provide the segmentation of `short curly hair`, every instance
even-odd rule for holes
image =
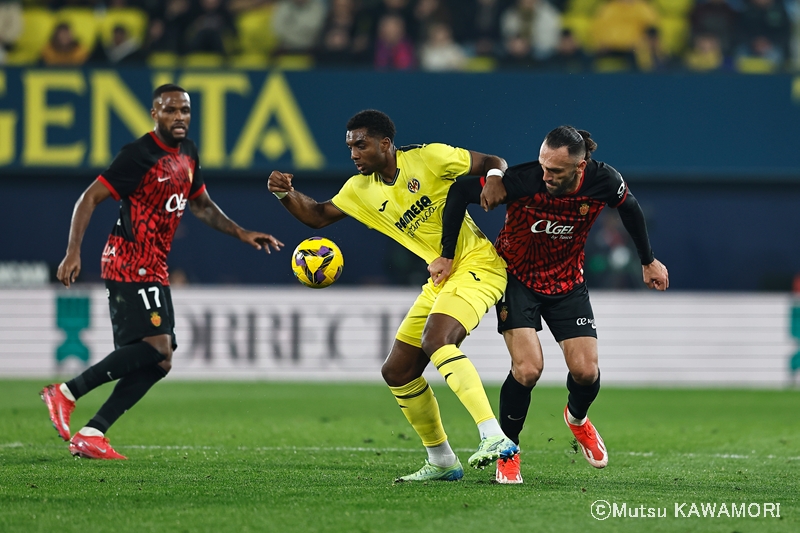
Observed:
[[[396,132],[395,125],[388,115],[380,111],[371,109],[361,111],[350,118],[347,124],[347,130],[352,131],[357,129],[366,128],[368,136],[379,138],[388,138],[393,142]]]

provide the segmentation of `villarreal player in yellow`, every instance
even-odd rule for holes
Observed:
[[[509,460],[519,451],[515,443],[504,435],[493,413],[477,371],[459,346],[488,310],[501,298],[506,286],[506,264],[469,216],[465,217],[452,263],[446,265],[449,275],[444,282],[439,283],[441,258],[442,214],[449,188],[458,177],[466,175],[502,175],[508,164],[501,158],[443,144],[429,144],[398,148],[394,146],[395,126],[387,114],[374,110],[365,110],[354,115],[347,123],[346,142],[358,171],[330,201],[318,202],[294,189],[292,174],[272,171],[267,186],[295,218],[312,228],[321,228],[349,216],[393,239],[428,263],[431,277],[400,325],[392,349],[382,367],[382,375],[405,415],[427,449],[428,457],[420,471],[401,477],[397,481],[458,480],[464,475],[462,465],[449,444],[441,419],[437,401],[422,372],[432,362],[477,424],[481,440],[478,449],[469,459],[469,466],[483,468],[500,458]]]

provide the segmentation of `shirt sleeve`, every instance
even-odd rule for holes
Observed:
[[[625,200],[628,194],[628,188],[627,184],[619,172],[611,166],[602,163],[598,169],[598,172],[604,172],[607,184],[606,191],[603,200],[611,207],[616,208],[620,206]]]
[[[342,187],[336,195],[330,200],[333,205],[346,214],[360,220],[357,215],[359,210],[359,205],[357,201],[357,195],[354,190],[353,181],[354,177],[351,177]]]
[[[503,178],[503,184],[506,190],[506,200],[504,203],[508,204],[520,198],[532,196],[538,192],[542,181],[541,180],[543,173],[537,160],[535,161],[513,166],[507,169]]]
[[[128,196],[134,192],[143,178],[147,173],[151,165],[149,164],[138,143],[132,143],[123,147],[106,170],[102,172],[98,178],[109,190],[114,199],[119,200]]]
[[[634,243],[642,265],[647,265],[653,262],[654,256],[649,239],[644,213],[635,197],[626,189],[626,197],[617,207],[622,222]]]
[[[192,182],[189,195],[189,199],[193,199],[199,196],[206,188],[203,177],[198,151],[195,145],[193,143],[192,155],[195,165],[193,173]]]
[[[421,150],[423,159],[430,170],[436,175],[443,179],[448,179],[453,180],[461,176],[468,175],[471,169],[472,163],[472,157],[468,150],[440,143],[431,143],[423,146]]]

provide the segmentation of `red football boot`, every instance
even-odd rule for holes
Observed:
[[[69,449],[71,454],[82,458],[95,459],[126,459],[128,458],[116,452],[111,446],[108,439],[103,436],[84,436],[79,432],[71,439]]]
[[[61,438],[65,441],[70,441],[70,417],[75,408],[75,402],[70,400],[61,392],[59,384],[52,384],[47,386],[41,391],[40,396],[48,408],[50,419],[53,425]]]
[[[509,459],[499,459],[496,464],[496,475],[495,482],[501,484],[522,484],[523,482],[520,471],[520,455],[518,454]]]
[[[568,415],[568,407],[565,407],[564,416],[564,420],[572,432],[581,448],[584,456],[591,465],[597,468],[604,468],[608,463],[608,455],[603,440],[591,422],[587,417],[582,425],[574,425],[569,422]]]

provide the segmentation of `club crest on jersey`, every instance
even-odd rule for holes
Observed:
[[[407,186],[408,190],[412,193],[417,193],[420,189],[420,182],[415,178],[411,178],[408,182]]]
[[[579,210],[580,215],[585,216],[589,211],[589,204],[587,203],[581,203]]]
[[[499,319],[504,323],[508,316],[508,310],[507,306],[503,306],[499,314]]]
[[[152,312],[150,318],[150,320],[154,327],[158,327],[162,324],[162,320],[160,316],[157,312]]]

